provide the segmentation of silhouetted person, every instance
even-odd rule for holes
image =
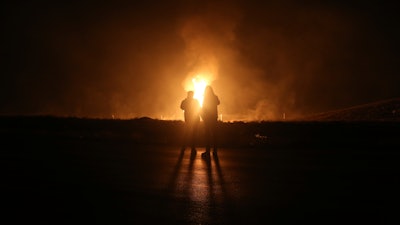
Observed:
[[[181,103],[180,107],[183,111],[184,109],[185,131],[184,137],[183,150],[187,145],[191,145],[192,151],[195,151],[195,145],[198,126],[198,125],[200,121],[200,105],[198,101],[198,100],[193,98],[194,93],[193,91],[189,91],[187,92],[187,96]]]
[[[203,158],[207,158],[210,156],[210,152],[211,144],[214,149],[214,154],[216,154],[217,148],[217,133],[216,129],[217,127],[218,111],[217,107],[220,103],[219,97],[215,95],[213,90],[211,86],[207,86],[205,89],[202,109],[201,114],[202,119],[203,119],[205,130],[206,150],[202,155]]]

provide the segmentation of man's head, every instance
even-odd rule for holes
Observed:
[[[194,92],[192,91],[188,91],[187,94],[188,99],[189,98],[193,98],[194,94]]]
[[[206,86],[204,93],[205,96],[214,95],[214,92],[212,87],[208,85],[209,86]]]

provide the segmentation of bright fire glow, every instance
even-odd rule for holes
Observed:
[[[206,80],[199,77],[195,77],[197,78],[193,78],[192,81],[194,89],[194,98],[198,100],[201,106],[203,105],[203,101],[205,86],[206,88],[207,84]]]

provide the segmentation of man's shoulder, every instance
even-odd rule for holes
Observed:
[[[185,107],[186,103],[186,99],[184,100],[182,100],[181,103],[180,107],[183,109]]]

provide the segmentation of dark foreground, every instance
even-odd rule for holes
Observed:
[[[12,126],[14,121],[2,124],[1,133],[1,217],[2,224],[203,224],[400,224],[399,211],[400,207],[399,124],[394,123],[306,124],[299,125],[287,123],[252,126],[247,124],[226,124],[221,130],[232,137],[221,135],[221,149],[208,161],[199,156],[204,150],[200,144],[195,155],[189,149],[182,151],[176,142],[160,142],[160,136],[154,137],[155,143],[138,141],[138,131],[128,138],[117,137],[111,133],[94,135],[96,129],[88,130],[85,124],[85,135],[74,133],[62,133],[65,125],[54,128],[37,127],[30,124]]]

